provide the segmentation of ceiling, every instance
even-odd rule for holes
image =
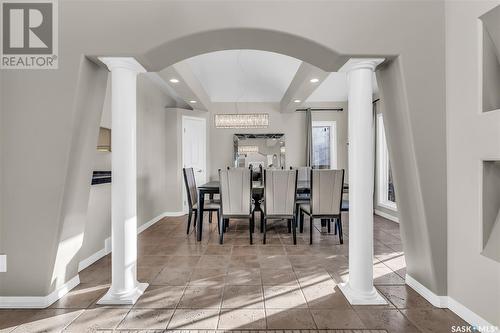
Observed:
[[[193,72],[209,96],[212,102],[280,102],[301,63],[300,60],[280,54],[255,50],[227,50],[200,55],[186,60],[191,67]]]
[[[301,106],[316,102],[338,102],[347,101],[347,78],[345,72],[325,73],[311,65],[307,76],[302,73],[303,64],[301,60],[277,53],[255,50],[224,50],[200,55],[183,61],[176,66],[178,71],[181,65],[185,67],[184,75],[168,73],[168,77],[186,76],[188,71],[204,93],[211,102],[282,102],[286,99],[293,100],[302,100]],[[316,87],[312,86],[309,82],[310,77],[317,77],[318,72],[312,73],[316,70],[323,74]],[[192,91],[190,99],[199,99],[199,89],[191,89]],[[374,74],[374,94],[378,95],[378,87]],[[297,81],[298,77],[306,81],[304,85]],[[301,94],[305,86],[308,90],[307,94]],[[173,86],[180,86],[180,83]]]
[[[319,86],[309,97],[305,102],[336,102],[347,101],[348,93],[347,77],[347,73],[343,72],[331,72],[328,76]],[[378,94],[378,87],[375,74],[373,76],[373,83],[374,95]]]

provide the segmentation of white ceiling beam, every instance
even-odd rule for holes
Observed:
[[[189,65],[185,62],[181,62],[167,68],[159,72],[159,74],[170,87],[174,90],[176,94],[194,109],[199,110],[206,111],[210,108],[211,101],[208,95],[204,89],[201,83],[193,73]],[[176,80],[179,82],[172,82],[172,80]]]
[[[327,77],[329,73],[322,70],[314,66],[304,62],[302,62],[283,97],[280,103],[281,112],[293,112],[298,108],[304,107],[305,102],[313,92]],[[314,78],[317,82],[311,82]]]
[[[165,81],[158,73],[154,72],[147,72],[143,74],[147,77],[163,91],[167,95],[172,98],[172,103],[164,106],[167,108],[171,108],[192,109],[192,107],[188,104],[181,98],[177,94]]]

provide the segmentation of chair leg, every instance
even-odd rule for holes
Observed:
[[[190,227],[192,216],[192,210],[190,209],[188,214],[187,225],[187,234],[189,234]]]
[[[330,234],[331,232],[331,225],[332,219],[328,219],[326,220],[327,224],[327,233]]]
[[[253,215],[250,219],[249,224],[249,231],[250,241],[250,245],[254,244],[253,243],[253,232],[254,224],[254,220]]]
[[[296,222],[299,223],[297,222],[301,220],[299,218],[300,210],[300,204],[298,203],[296,203],[296,207],[294,208],[296,208],[295,213]]]
[[[334,235],[337,235],[338,225],[338,219],[335,219],[334,228]]]
[[[198,210],[196,210],[198,209],[194,210],[194,216],[193,227],[196,227],[198,214]]]
[[[263,233],[265,228],[264,227],[264,214],[262,210],[260,212],[260,232]]]
[[[218,222],[217,220],[219,227],[220,232],[219,235],[219,242],[222,246],[223,242],[224,228],[224,220],[222,216],[222,214],[218,214]]]
[[[297,228],[296,223],[296,219],[295,216],[292,220],[293,237],[293,244],[296,245],[297,243],[297,238],[296,234]]]
[[[217,223],[218,232],[220,235],[221,231],[221,227],[219,222],[220,220],[220,210],[218,210],[216,211]]]
[[[265,216],[263,219],[263,244],[266,244],[266,238],[267,224],[267,220]]]
[[[304,214],[302,210],[300,210],[300,220],[299,222],[300,226],[299,230],[300,228],[300,233],[303,233],[304,227]]]
[[[343,244],[343,239],[342,224],[341,217],[339,217],[337,221],[338,221],[338,228],[339,238],[340,244]]]
[[[288,233],[291,233],[292,230],[290,229],[292,228],[291,224],[291,220],[289,219],[287,219],[287,223]]]
[[[251,232],[253,233],[255,230],[254,231],[255,227],[255,210],[253,210],[252,213],[252,228]]]
[[[313,219],[311,215],[310,217],[310,245],[312,245],[313,241]]]

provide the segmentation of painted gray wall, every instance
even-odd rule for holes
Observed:
[[[483,249],[482,254],[496,261],[500,264],[500,161],[486,161],[483,163],[482,206],[482,243]]]
[[[3,71],[0,70],[0,129],[4,128],[3,127],[3,100],[2,96],[3,88],[2,90],[3,82]],[[4,243],[3,238],[5,233],[3,231],[3,214],[0,213],[0,249],[0,253],[4,254]],[[3,187],[3,175],[2,177],[3,171],[3,146],[0,142],[0,189]],[[0,191],[0,212],[2,211],[3,201],[2,197],[4,192],[1,190]],[[1,288],[2,280],[0,277],[0,290]],[[1,134],[0,137],[1,139]]]
[[[483,64],[482,68],[483,82],[482,81],[483,91],[482,95],[483,111],[492,111],[500,108],[500,94],[498,93],[500,90],[500,55],[498,55],[490,33],[485,28],[483,35],[483,56],[482,60]]]
[[[477,2],[446,2],[446,48],[447,52],[446,75],[447,156],[448,180],[448,295],[494,325],[500,326],[500,263],[482,255],[482,200],[490,200],[494,202],[496,198],[482,197],[482,160],[500,160],[500,110],[482,113],[481,77],[481,53],[479,49],[481,43],[480,22],[478,18],[494,7],[500,5],[499,1],[479,1]],[[500,45],[500,37],[496,42]]]
[[[75,212],[62,209],[67,175],[75,160],[91,156],[73,156],[70,142],[76,134],[71,127],[80,112],[74,107],[78,89],[92,89],[75,85],[79,77],[92,70],[85,68],[79,72],[82,55],[136,55],[149,70],[157,70],[183,59],[204,52],[233,48],[251,48],[279,52],[302,59],[327,71],[337,70],[350,55],[383,56],[392,61],[380,70],[381,96],[388,106],[386,110],[388,128],[389,152],[394,165],[394,173],[402,222],[402,229],[409,274],[439,295],[446,294],[446,219],[446,186],[444,72],[444,4],[440,2],[246,2],[218,3],[111,1],[99,3],[99,12],[95,12],[95,4],[83,1],[73,1],[60,3],[60,50],[60,66],[58,70],[34,71],[5,71],[2,92],[4,122],[2,127],[3,173],[3,211],[6,250],[14,261],[9,272],[1,276],[0,295],[47,295],[76,272],[76,263],[72,259],[66,268],[67,274],[58,273],[55,285],[47,268],[55,265],[55,251],[60,241],[57,230],[65,228],[66,216]],[[323,22],[320,30],[317,25],[301,24],[305,14],[313,22]],[[78,205],[87,205],[88,197],[81,196]],[[185,13],[189,13],[191,20],[186,24]],[[21,140],[18,133],[27,133]],[[89,164],[86,174],[92,170]],[[93,127],[97,128],[99,117]]]
[[[170,144],[175,134],[175,117],[164,107],[172,103],[172,99],[158,89],[156,85],[143,75],[139,75],[138,79],[137,122],[137,178],[138,226],[152,219],[165,212],[172,212],[174,208],[169,191],[172,186],[172,180],[171,175],[176,173],[176,164],[171,162],[171,156],[176,153],[176,147]]]
[[[88,201],[86,221],[82,246],[79,251],[78,255],[80,261],[89,257],[104,248],[104,240],[111,236],[111,184],[98,184],[90,187],[90,192]],[[111,117],[111,75],[108,76],[105,99],[103,104],[103,108],[100,125],[101,127],[112,128]],[[92,157],[93,163],[92,171],[111,171],[111,153],[98,151],[95,149]]]

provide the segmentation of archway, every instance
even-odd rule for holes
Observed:
[[[259,29],[235,28],[231,29],[214,30],[188,35],[164,43],[135,57],[148,71],[156,71],[190,57],[208,52],[232,49],[255,49],[275,52],[301,59],[327,71],[336,71],[351,58],[365,58],[374,55],[343,55],[334,50],[309,39],[279,31]],[[413,224],[413,220],[420,220],[419,224],[426,223],[424,205],[421,195],[419,180],[413,148],[412,137],[409,137],[400,144],[389,143],[391,159],[395,156],[391,150],[404,150],[399,161],[395,161],[393,170],[396,187],[400,183],[409,183],[416,188],[398,191],[398,200],[403,223]],[[392,131],[396,132],[409,130],[408,109],[404,87],[400,80],[402,76],[402,68],[400,62],[391,60],[398,59],[390,55],[377,55],[388,60],[381,70],[381,94],[389,107],[387,109],[391,111],[388,115],[388,141],[398,141],[398,138],[391,135]],[[429,281],[428,283],[438,289],[441,283],[436,267],[437,260],[432,257],[433,248],[428,235],[429,231],[426,227],[412,229],[416,239],[411,243],[418,244],[425,244],[425,251],[418,250],[410,245],[409,268],[414,267],[417,275],[422,275],[421,279]],[[405,242],[409,237],[402,237]]]

